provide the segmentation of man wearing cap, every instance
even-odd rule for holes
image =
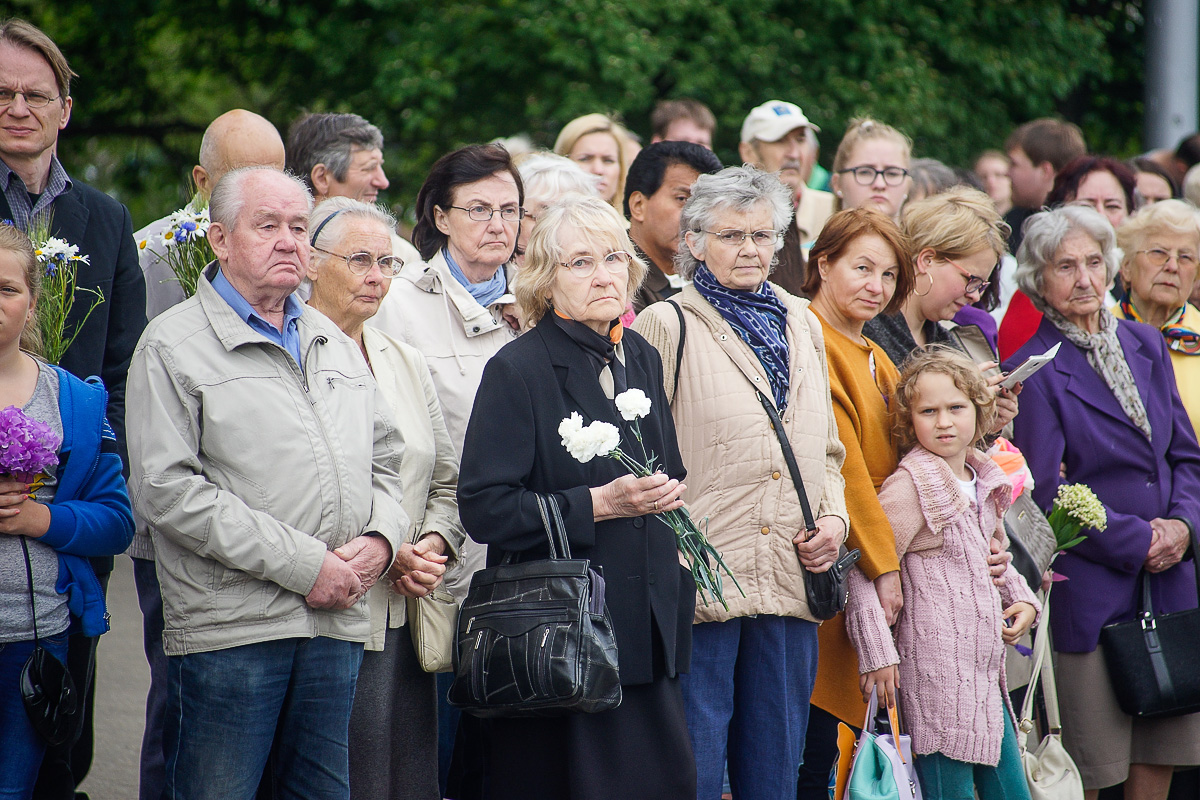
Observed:
[[[795,224],[787,231],[772,280],[790,292],[799,295],[804,279],[805,262],[804,247],[816,239],[828,218],[834,211],[834,196],[830,193],[804,186],[804,176],[810,174],[816,151],[806,146],[807,138],[821,129],[810,122],[798,106],[784,101],[772,100],[754,108],[742,123],[739,154],[743,161],[770,172],[777,172],[782,182],[793,190],[796,207]]]

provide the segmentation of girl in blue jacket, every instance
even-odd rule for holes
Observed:
[[[96,378],[85,382],[30,355],[40,344],[35,311],[43,273],[28,237],[13,226],[0,224],[0,410],[13,405],[62,436],[58,465],[29,483],[0,474],[0,800],[30,798],[46,745],[28,721],[19,686],[20,672],[35,647],[34,622],[40,645],[65,664],[68,636],[76,631],[94,637],[109,630],[103,592],[87,558],[122,553],[133,537],[134,525],[114,435],[105,417],[107,394]]]

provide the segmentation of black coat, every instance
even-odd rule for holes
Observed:
[[[81,379],[99,375],[109,394],[107,417],[116,435],[123,462],[128,473],[128,460],[125,442],[125,390],[127,373],[133,352],[147,323],[145,313],[145,283],[138,261],[130,213],[125,206],[102,192],[73,179],[71,188],[52,202],[51,235],[78,247],[81,255],[89,256],[89,262],[77,270],[77,288],[101,291],[104,301],[93,312],[63,357],[60,366]],[[92,303],[93,297],[85,293],[78,296],[68,318],[67,331],[73,330]],[[9,219],[13,216],[6,197],[0,192],[0,218]]]
[[[615,460],[600,456],[585,464],[574,459],[562,445],[557,426],[574,410],[581,413],[586,423],[602,419],[623,429],[623,450],[641,462],[641,452],[629,426],[620,419],[613,402],[604,397],[593,364],[581,348],[549,319],[500,350],[486,365],[465,437],[458,488],[459,511],[466,530],[476,540],[489,545],[489,564],[496,564],[506,550],[518,551],[525,558],[546,557],[546,536],[532,492],[553,492],[561,505],[573,556],[586,558],[603,568],[607,589],[606,599],[616,633],[622,684],[646,684],[663,673],[655,670],[653,638],[656,629],[665,653],[665,674],[670,677],[689,669],[696,588],[689,572],[680,566],[675,535],[656,515],[594,522],[589,487],[599,487],[629,472]],[[663,388],[662,367],[658,352],[634,331],[625,330],[623,340],[628,386],[642,389],[652,401],[651,412],[639,422],[647,450],[658,456],[660,468],[675,479],[685,477],[674,426]]]

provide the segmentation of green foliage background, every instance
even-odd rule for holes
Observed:
[[[796,101],[823,128],[821,161],[828,165],[848,119],[870,113],[912,135],[918,154],[965,166],[983,148],[998,147],[1014,125],[1038,116],[1060,114],[1081,124],[1093,149],[1127,157],[1141,148],[1144,0],[532,0],[205,0],[5,0],[0,10],[32,20],[56,39],[81,77],[73,86],[75,114],[61,142],[68,169],[128,202],[139,226],[182,204],[203,129],[216,115],[235,106],[256,110],[283,130],[302,110],[358,112],[383,128],[387,142],[388,200],[403,212],[412,201],[429,163],[454,146],[525,132],[546,147],[564,122],[597,109],[617,113],[635,131],[647,136],[650,109],[659,97],[692,96],[705,101],[718,116],[717,152],[727,163],[735,160],[739,124],[748,109],[772,97]]]

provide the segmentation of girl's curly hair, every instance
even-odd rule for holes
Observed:
[[[893,434],[901,454],[906,453],[918,444],[912,420],[913,407],[918,398],[917,380],[924,374],[934,373],[948,375],[959,390],[970,399],[976,410],[976,429],[972,444],[978,446],[993,427],[996,416],[996,398],[978,367],[961,351],[943,344],[932,344],[914,351],[904,363],[900,379],[891,406]]]

